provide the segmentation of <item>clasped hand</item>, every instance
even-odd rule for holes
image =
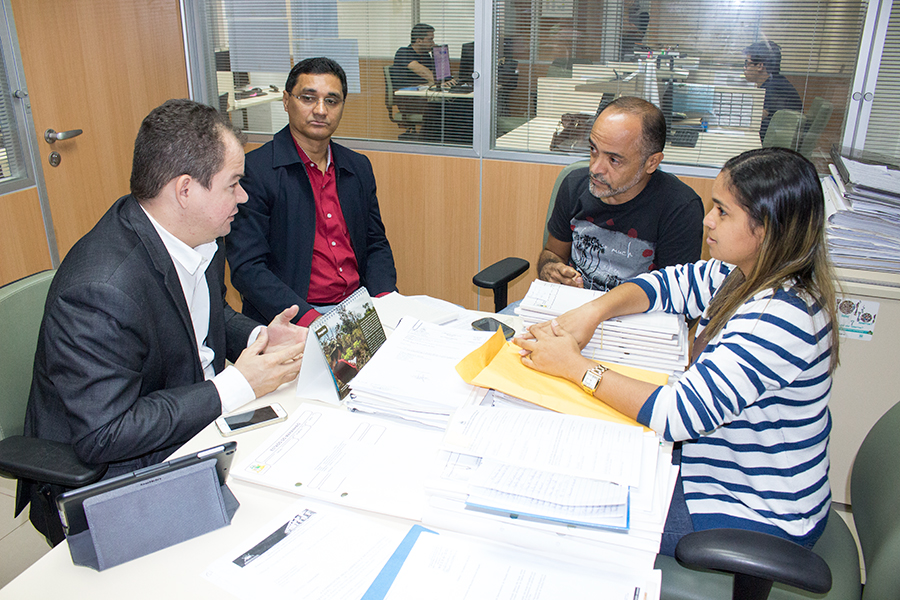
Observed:
[[[308,328],[295,325],[291,321],[298,313],[299,307],[295,304],[278,315],[266,328],[262,329],[256,340],[242,352],[235,365],[251,385],[257,398],[277,389],[281,385],[296,378],[300,369],[308,333]]]

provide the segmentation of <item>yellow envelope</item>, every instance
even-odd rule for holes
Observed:
[[[481,387],[493,389],[561,413],[583,416],[632,425],[639,425],[635,421],[587,393],[581,386],[562,378],[542,373],[529,368],[522,364],[518,346],[506,341],[499,330],[486,342],[467,356],[457,365],[456,370],[466,382]],[[612,370],[627,376],[656,385],[665,385],[668,379],[667,375],[634,367],[604,363]]]

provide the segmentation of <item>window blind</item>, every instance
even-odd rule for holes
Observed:
[[[867,3],[859,1],[782,0],[500,0],[493,5],[495,54],[516,65],[516,84],[504,87],[499,65],[494,78],[494,149],[551,153],[552,132],[559,130],[562,114],[574,112],[594,114],[601,103],[619,95],[639,95],[661,107],[669,123],[666,162],[717,167],[740,151],[765,144],[789,146],[824,164],[829,147],[840,139]],[[767,75],[781,74],[799,98],[799,104],[782,102],[780,110],[795,110],[794,119],[778,118],[769,141],[759,134],[775,115],[766,113],[767,104],[778,109],[780,104],[766,99],[766,90],[749,81],[745,72],[746,48],[759,43],[780,51],[780,65],[770,60]],[[693,129],[698,132],[693,142],[678,132]]]
[[[407,81],[408,68],[392,68],[396,51],[410,45],[413,26],[421,22],[433,27],[434,43],[445,47],[450,76],[459,81],[463,47],[474,48],[474,0],[445,2],[440,0],[353,0],[207,0],[208,34],[216,53],[216,88],[220,106],[245,132],[275,133],[288,123],[281,101],[287,75],[292,66],[307,57],[324,56],[335,59],[347,74],[349,88],[341,123],[334,136],[343,138],[471,147],[473,93],[469,90],[420,89]],[[417,47],[424,55],[433,60],[426,48]],[[444,57],[443,47],[434,54]]]

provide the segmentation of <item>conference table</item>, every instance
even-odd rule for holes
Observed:
[[[188,598],[194,599],[236,597],[206,577],[204,573],[212,563],[234,548],[239,547],[270,524],[273,518],[305,500],[302,496],[229,477],[228,486],[241,504],[230,525],[178,544],[100,572],[73,564],[66,541],[61,543],[6,586],[0,590],[0,598],[55,598],[66,597],[104,599],[126,596],[133,599]],[[279,425],[256,429],[224,439],[212,423],[177,451],[174,456],[181,456],[216,446],[230,440],[238,442],[232,467],[251,455],[267,441]],[[302,408],[327,409],[324,403],[297,397],[297,382],[288,382],[273,392],[243,407],[241,411],[277,402],[291,415]],[[344,507],[338,507],[379,526],[405,532],[417,523],[406,519]],[[475,311],[463,311],[453,326],[466,327],[473,320],[489,314]],[[523,329],[519,317],[489,313],[519,331]]]

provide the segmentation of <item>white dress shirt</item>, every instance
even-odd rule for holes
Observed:
[[[160,237],[174,263],[191,317],[199,354],[205,378],[212,381],[217,388],[224,413],[230,412],[255,399],[255,394],[249,383],[240,371],[230,364],[220,373],[216,375],[213,364],[215,353],[207,344],[210,312],[210,295],[205,273],[217,250],[217,245],[215,241],[192,248],[174,236],[155,220],[148,212],[144,210]],[[261,327],[253,330],[248,344],[255,340]]]

